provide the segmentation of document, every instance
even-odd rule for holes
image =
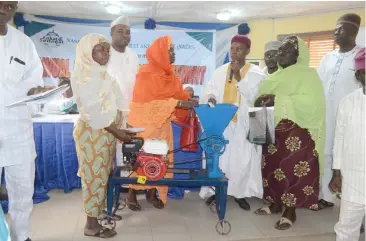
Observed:
[[[262,144],[275,144],[275,135],[274,112],[274,107],[256,107],[254,108],[249,108],[249,127],[248,140],[253,143],[261,145]]]
[[[38,94],[29,96],[26,98],[22,100],[16,102],[7,106],[9,108],[13,107],[30,103],[33,104],[44,104],[48,103],[56,98],[60,96],[67,91],[70,87],[68,85],[64,85],[54,89]]]

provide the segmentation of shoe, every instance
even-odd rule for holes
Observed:
[[[239,206],[239,207],[247,211],[251,210],[250,209],[250,207],[249,203],[244,199],[246,198],[241,198],[239,199],[234,199],[236,203],[237,202]]]
[[[207,206],[210,206],[216,199],[216,197],[217,196],[213,195],[207,199],[206,202],[205,202]]]

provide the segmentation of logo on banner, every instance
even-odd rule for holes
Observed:
[[[48,33],[43,37],[40,40],[43,44],[49,47],[58,47],[63,44],[64,44],[64,42],[63,38],[58,35],[53,29],[52,31]]]

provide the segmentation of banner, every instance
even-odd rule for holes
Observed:
[[[171,30],[155,30],[131,29],[131,41],[129,46],[138,56],[141,65],[147,62],[145,54],[147,49],[157,38],[168,35],[172,37],[176,55],[175,70],[183,84],[194,84],[195,94],[199,95],[202,87],[206,82],[210,80],[215,70],[216,64],[215,31],[193,31]],[[103,35],[110,39],[110,29],[106,27],[89,26],[59,23],[55,24],[32,22],[23,30],[33,41],[40,57],[44,68],[44,73],[43,75],[46,85],[58,85],[58,77],[70,77],[73,69],[76,47],[80,39],[85,35],[92,33],[98,33]]]

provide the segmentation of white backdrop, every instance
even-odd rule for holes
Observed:
[[[216,67],[216,61],[215,31],[167,30],[149,30],[132,28],[130,48],[138,55],[140,64],[146,64],[146,59],[145,54],[147,49],[154,40],[162,36],[170,35],[175,46],[176,58],[175,68],[183,84],[193,84],[196,95],[199,95],[203,84],[211,79],[213,73]],[[75,56],[76,45],[83,36],[89,33],[99,33],[109,38],[110,32],[109,27],[89,26],[75,24],[59,23],[49,25],[29,25],[27,30],[32,32],[31,38],[35,45],[44,67],[44,77],[46,85],[58,85],[58,77],[70,77],[73,67]]]

